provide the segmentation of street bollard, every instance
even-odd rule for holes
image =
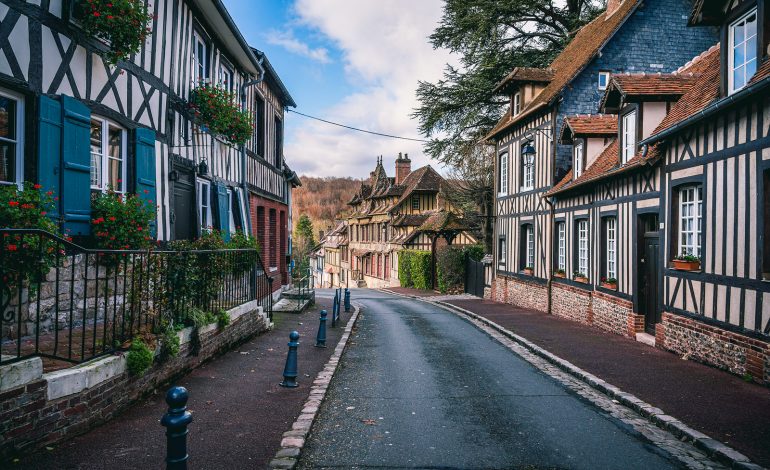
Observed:
[[[167,428],[166,432],[167,440],[167,447],[166,466],[167,470],[186,470],[188,457],[186,440],[188,432],[187,426],[192,422],[192,414],[187,411],[186,404],[189,398],[187,390],[183,387],[178,386],[170,388],[166,395],[166,401],[169,406],[168,412],[164,414],[161,421],[161,425]]]
[[[345,313],[350,312],[351,307],[350,300],[350,290],[347,288],[345,288],[344,295],[344,303]]]
[[[331,323],[332,328],[336,328],[337,324],[337,314],[336,314],[338,307],[338,298],[336,294],[336,292],[333,300],[332,311],[332,325]]]
[[[298,341],[300,336],[297,331],[292,331],[289,336],[290,342],[288,343],[289,349],[283,375],[284,379],[280,384],[281,386],[289,388],[295,388],[299,386],[296,380],[298,374],[297,369],[297,350],[299,343]]]
[[[326,348],[326,332],[327,310],[320,310],[320,318],[319,327],[317,335],[316,345],[314,346],[321,348]]]

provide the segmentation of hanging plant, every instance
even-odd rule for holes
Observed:
[[[131,55],[139,52],[146,39],[152,32],[150,25],[154,17],[148,10],[149,5],[145,5],[144,0],[79,0],[76,6],[76,16],[86,33],[104,40],[109,43],[110,48],[104,57],[107,62],[114,65],[119,61],[127,58]]]
[[[236,95],[221,87],[206,83],[202,83],[192,90],[189,107],[196,121],[207,128],[209,132],[218,136],[232,145],[242,145],[252,136],[254,127],[252,118],[248,110],[241,110],[237,103]]]

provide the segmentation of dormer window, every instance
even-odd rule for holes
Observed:
[[[634,110],[622,116],[622,132],[621,163],[625,164],[635,155],[636,149],[637,127],[637,119],[636,110]]]
[[[757,67],[757,10],[754,9],[734,22],[729,26],[729,44],[727,74],[728,72],[728,86],[729,94],[734,93],[745,87],[756,71]]]
[[[512,106],[512,115],[515,116],[519,114],[520,113],[521,105],[521,91],[517,92],[513,95]]]
[[[582,141],[576,143],[574,147],[574,166],[573,164],[574,172],[573,171],[575,179],[582,175],[583,171],[584,155],[584,145]]]
[[[598,90],[602,91],[606,90],[607,87],[609,82],[610,76],[610,72],[606,71],[600,71],[598,77]]]

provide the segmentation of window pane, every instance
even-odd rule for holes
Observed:
[[[745,85],[744,70],[744,66],[740,66],[734,70],[733,75],[733,89],[741,88]]]
[[[7,139],[16,140],[16,108],[17,104],[15,100],[2,96],[0,96],[0,137]]]
[[[736,45],[741,43],[744,39],[744,26],[743,22],[742,22],[735,25],[733,31],[733,45]]]
[[[108,165],[108,187],[113,190],[118,192],[122,192],[122,174],[121,167],[122,169],[121,161],[110,158]]]
[[[122,159],[122,134],[123,134],[121,129],[110,126],[109,130],[108,151],[108,155],[113,158]]]
[[[0,141],[0,181],[9,182],[14,182],[16,179],[16,144],[8,142]]]
[[[752,78],[756,72],[756,63],[757,65],[756,59],[753,59],[747,63],[745,67],[745,74],[746,72],[745,80],[748,80]]]
[[[733,48],[734,64],[736,65],[740,65],[744,63],[745,61],[744,48],[744,44],[740,44]]]
[[[756,30],[757,23],[756,22],[757,17],[756,14],[753,14],[746,19],[745,36],[748,38],[756,35],[757,31]]]

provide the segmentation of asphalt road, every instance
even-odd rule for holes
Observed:
[[[348,350],[343,358],[302,455],[300,468],[482,468],[659,469],[680,467],[668,454],[647,442],[627,425],[591,405],[459,317],[431,305],[372,291],[354,290],[355,301],[364,307]]]

